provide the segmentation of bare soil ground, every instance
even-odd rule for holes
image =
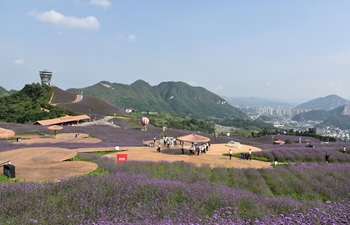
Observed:
[[[56,137],[49,135],[40,135],[34,134],[36,135],[24,135],[20,137],[22,138],[21,142],[14,142],[14,144],[25,143],[23,144],[43,143],[57,143],[62,142],[83,143],[97,143],[101,142],[101,140],[96,138],[89,137],[89,134],[79,133],[79,137],[76,137],[76,133],[57,133]]]
[[[261,151],[261,149],[251,146],[245,145],[241,145],[241,148],[230,147],[225,144],[212,144],[208,152],[197,155],[189,155],[189,144],[185,145],[185,151],[182,155],[181,146],[178,145],[172,148],[166,148],[162,147],[161,153],[157,152],[156,147],[151,147],[147,146],[141,147],[123,147],[119,150],[123,150],[126,152],[121,152],[127,154],[128,160],[135,160],[158,161],[170,161],[168,162],[182,161],[186,162],[193,163],[199,166],[202,165],[208,165],[211,167],[224,167],[247,168],[271,168],[271,163],[254,160],[239,159],[234,157],[230,160],[228,156],[222,155],[229,152],[231,148],[233,153],[247,153],[250,148],[253,154],[257,151]],[[116,158],[117,153],[106,155],[109,157]]]
[[[10,160],[15,167],[16,171],[16,178],[23,180],[40,182],[49,180],[58,181],[70,177],[77,176],[89,173],[97,168],[97,164],[89,162],[69,161],[64,161],[75,156],[79,152],[108,151],[115,150],[116,145],[111,147],[97,148],[93,147],[89,148],[73,149],[55,148],[51,147],[31,148],[26,148],[3,152],[0,153],[0,162]],[[195,155],[189,155],[189,144],[185,143],[185,151],[182,155],[180,144],[171,148],[167,148],[163,146],[161,152],[157,152],[156,147],[147,145],[150,141],[146,141],[145,146],[137,147],[120,147],[120,150],[127,154],[128,160],[163,161],[175,162],[176,161],[182,161],[192,163],[196,165],[207,165],[211,167],[259,168],[270,168],[272,164],[265,162],[253,160],[240,159],[234,157],[230,160],[228,156],[222,155],[232,149],[232,153],[247,153],[250,148],[253,153],[257,151],[261,151],[261,149],[252,146],[242,145],[238,148],[227,144],[212,144],[209,150],[205,154]],[[21,142],[29,144],[36,143],[55,143],[64,142],[97,143],[102,141],[96,138],[90,138],[88,134],[80,134],[80,137],[76,137],[76,134],[70,133],[59,133],[56,137],[41,135],[30,135],[22,136]],[[113,153],[106,156],[107,157],[116,158],[118,153]]]
[[[54,181],[58,181],[67,178],[85,174],[97,169],[97,164],[89,162],[75,161],[64,161],[64,160],[70,159],[77,155],[77,152],[73,150],[61,148],[42,147],[40,148],[26,148],[2,152],[0,154],[0,162],[10,160],[11,164],[15,166],[15,177],[27,181],[45,181],[49,180]]]

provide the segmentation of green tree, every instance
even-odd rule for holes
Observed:
[[[37,83],[30,84],[32,85],[27,84],[21,91],[14,93],[10,95],[0,97],[0,121],[8,122],[13,123],[33,123],[38,120],[60,117],[66,115],[76,115],[74,112],[64,109],[49,105],[48,103],[51,97],[52,93],[51,87]]]

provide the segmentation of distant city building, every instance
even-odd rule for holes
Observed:
[[[50,85],[51,83],[52,72],[46,71],[48,70],[42,70],[44,71],[39,71],[40,76],[41,80],[41,84],[44,85],[44,84],[46,85]]]

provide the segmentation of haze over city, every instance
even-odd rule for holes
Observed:
[[[255,97],[286,100],[295,99],[303,99],[308,100],[333,94],[350,100],[350,94],[346,87],[350,82],[350,44],[349,13],[350,1],[301,0],[291,1],[223,1],[217,2],[201,0],[185,1],[150,1],[72,0],[59,1],[55,0],[0,0],[0,22],[2,29],[0,37],[0,85],[8,90],[12,89],[19,90],[27,83],[39,82],[39,70],[46,69],[53,72],[52,84],[64,89],[90,86],[100,81],[130,84],[139,79],[146,81],[152,86],[164,81],[182,81],[194,86],[201,86],[221,96],[238,97]]]

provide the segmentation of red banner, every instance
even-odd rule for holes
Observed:
[[[127,154],[123,153],[118,153],[116,156],[116,161],[119,163],[123,163],[123,162],[127,161]]]

